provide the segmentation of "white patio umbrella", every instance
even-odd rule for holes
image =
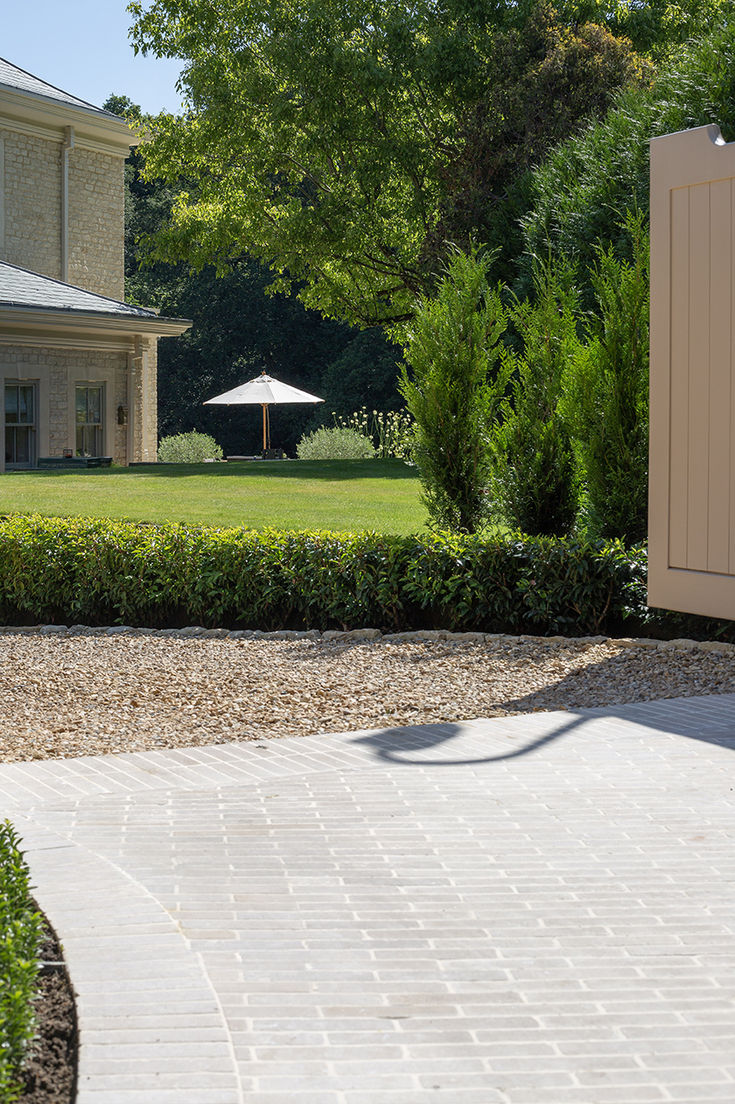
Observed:
[[[323,399],[281,382],[263,371],[261,375],[250,380],[227,392],[208,400],[204,404],[238,405],[243,404],[261,405],[263,410],[263,452],[270,448],[270,429],[269,406],[274,404],[321,403]]]

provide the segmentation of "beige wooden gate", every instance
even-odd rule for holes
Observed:
[[[735,260],[735,143],[725,144],[716,124],[652,139],[651,147],[651,333],[649,535],[649,605],[735,620]]]

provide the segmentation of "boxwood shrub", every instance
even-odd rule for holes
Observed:
[[[664,635],[727,635],[733,625],[701,622],[647,610],[645,603],[646,557],[644,548],[625,549],[619,542],[589,543],[571,539],[513,536],[405,535],[205,528],[175,524],[156,525],[96,519],[60,519],[18,515],[0,518],[0,621],[6,625],[44,623],[122,624],[158,628],[192,625],[269,630],[376,627],[386,632],[435,627],[452,630],[566,635],[633,633]]]
[[[19,838],[9,821],[0,822],[0,1104],[9,1104],[19,1096],[21,1069],[35,1030],[33,1007],[39,966],[39,950],[41,939],[41,918],[31,898],[28,869],[19,847]]]

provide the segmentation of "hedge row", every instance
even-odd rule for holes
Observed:
[[[35,1030],[33,1007],[39,964],[39,950],[41,939],[41,920],[30,895],[28,868],[19,849],[19,840],[11,824],[6,820],[0,824],[0,1104],[9,1104],[17,1099],[20,1091],[20,1071]]]
[[[211,529],[174,524],[154,525],[104,520],[13,516],[0,519],[0,621],[6,625],[44,623],[122,624],[162,628],[195,624],[210,627],[275,629],[375,627],[387,631],[428,628],[468,631],[578,635],[594,633],[668,635],[729,636],[732,626],[652,613],[645,606],[646,555],[642,548],[627,550],[618,542],[591,544],[570,539],[517,537],[489,538],[441,534],[421,536]]]

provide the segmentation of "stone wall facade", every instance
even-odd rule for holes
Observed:
[[[69,152],[69,283],[120,301],[124,299],[124,162],[121,158],[85,149],[76,148]]]
[[[4,211],[4,231],[0,246],[0,259],[59,280],[61,273],[61,214],[62,192],[61,143],[5,129],[0,126],[0,141],[3,145],[4,179],[0,188],[0,198]]]
[[[4,129],[0,125],[0,141],[3,147],[4,174],[0,187],[4,229],[0,242],[0,259],[55,279],[66,279],[62,270],[62,250],[63,158],[61,142]],[[124,299],[124,158],[76,146],[68,152],[68,273],[66,281],[89,291],[118,300]]]
[[[128,425],[118,423],[118,407],[129,410],[128,381],[128,354],[122,351],[75,350],[46,347],[0,346],[0,384],[3,388],[6,381],[32,382],[36,385],[37,407],[36,456],[62,456],[64,449],[75,449],[75,388],[77,384],[101,383],[104,390],[103,454],[112,456],[114,463],[124,465],[128,463]],[[143,459],[139,454],[130,459]]]

